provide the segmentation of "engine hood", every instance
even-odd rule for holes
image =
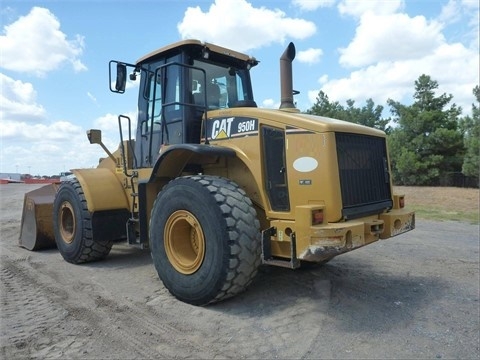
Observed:
[[[380,137],[386,137],[385,133],[380,130],[365,126],[341,120],[325,117],[289,111],[272,109],[256,108],[238,108],[222,109],[208,112],[208,119],[217,118],[244,117],[261,120],[260,122],[266,121],[278,123],[277,127],[290,128],[296,128],[320,133],[329,132],[340,132],[361,134]]]

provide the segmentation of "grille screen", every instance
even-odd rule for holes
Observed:
[[[336,138],[337,154],[343,206],[343,215],[345,219],[350,219],[377,213],[392,206],[390,187],[390,176],[388,170],[386,147],[386,143],[384,138],[345,133],[336,133]]]

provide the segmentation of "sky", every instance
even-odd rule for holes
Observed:
[[[356,106],[363,106],[368,98],[385,107],[384,116],[390,116],[387,100],[392,99],[407,105],[412,102],[415,80],[424,73],[439,83],[438,94],[452,94],[454,103],[462,107],[465,115],[469,114],[474,100],[472,90],[479,82],[479,0],[267,0],[263,1],[249,0],[149,0],[17,1],[1,0],[0,5],[0,173],[29,173],[33,175],[54,175],[75,168],[94,168],[105,154],[99,145],[90,145],[85,134],[88,128],[102,129],[104,143],[113,152],[119,145],[118,114],[130,115],[135,126],[138,86],[133,84],[121,95],[110,92],[108,61],[115,60],[133,63],[143,55],[173,42],[193,38],[227,47],[253,56],[261,62],[251,70],[255,100],[260,107],[278,108],[280,100],[279,58],[290,41],[296,45],[296,57],[293,64],[293,85],[301,94],[294,96],[297,107],[304,112],[313,105],[320,90],[324,91],[330,99],[344,105],[349,98],[355,100]]]

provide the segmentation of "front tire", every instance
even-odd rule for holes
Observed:
[[[259,223],[251,201],[238,185],[227,179],[211,176],[199,175],[178,178],[170,182],[158,195],[152,210],[150,222],[150,243],[154,265],[166,288],[179,300],[195,305],[204,305],[226,299],[244,291],[249,285],[256,274],[261,261],[261,256]]]
[[[87,203],[79,181],[75,179],[68,182],[63,181],[55,197],[53,208],[53,221],[55,240],[58,248],[62,256],[66,261],[76,264],[100,260],[106,257],[110,251],[112,246],[112,241],[94,241],[92,234],[92,224],[91,215],[87,207]]]

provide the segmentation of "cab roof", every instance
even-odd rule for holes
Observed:
[[[188,47],[195,48],[202,48],[211,52],[237,59],[244,62],[248,63],[252,66],[258,65],[258,61],[255,58],[245,54],[226,48],[213,44],[194,39],[188,39],[184,40],[170,44],[149,53],[137,60],[136,65],[140,65],[142,63],[161,55],[177,50]]]

